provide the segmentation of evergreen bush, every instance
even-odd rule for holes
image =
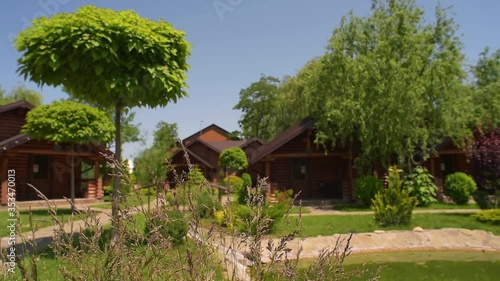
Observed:
[[[388,187],[381,192],[375,195],[375,197],[372,202],[372,208],[375,214],[375,221],[382,226],[397,225],[407,225],[411,222],[412,212],[416,205],[416,199],[410,196],[409,191],[402,188],[402,181],[400,177],[401,170],[396,167],[398,166],[394,166],[389,169]]]

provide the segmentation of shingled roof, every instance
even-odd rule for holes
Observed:
[[[255,151],[251,157],[250,164],[254,164],[269,154],[273,152],[288,142],[302,133],[314,127],[314,123],[313,118],[307,117],[293,126],[283,132],[268,143],[262,146]]]
[[[0,113],[6,112],[15,109],[22,108],[30,110],[34,108],[34,106],[30,103],[24,100],[23,100],[1,106],[0,107]]]

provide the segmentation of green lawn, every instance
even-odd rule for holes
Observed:
[[[131,207],[135,206],[148,204],[148,196],[146,195],[140,195],[132,194],[128,196],[127,195],[126,201],[123,205],[125,206],[123,207]],[[91,207],[105,209],[111,209],[112,207],[111,200],[111,196],[105,196],[104,200],[107,201],[104,203],[91,205]],[[151,195],[149,198],[151,205],[156,199],[156,195]]]
[[[416,207],[416,210],[447,210],[452,209],[450,210],[457,209],[475,209],[479,210],[479,206],[476,204],[459,205],[451,203],[433,203],[429,206],[423,207]],[[349,212],[364,211],[373,211],[368,207],[356,205],[340,205],[338,206],[333,207],[333,209],[343,211]]]
[[[38,280],[43,281],[63,281],[68,280],[62,276],[61,269],[64,268],[73,272],[83,272],[79,269],[76,269],[67,261],[63,258],[56,258],[52,252],[46,251],[44,255],[42,255],[37,263],[38,271]],[[151,276],[148,266],[154,266],[163,268],[165,273],[169,273],[167,271],[183,267],[185,270],[187,266],[186,261],[186,245],[184,244],[170,248],[163,248],[161,251],[161,265],[150,264],[141,270],[145,280],[160,281],[166,280],[163,278],[155,278]],[[212,280],[224,280],[224,271],[221,265],[218,264],[217,261],[213,261],[216,272],[216,277]],[[105,263],[105,255],[102,255],[98,260],[94,257],[89,257],[85,263]],[[147,255],[144,248],[135,248],[134,255],[143,256]],[[12,278],[7,280],[21,280],[21,276],[19,268],[16,268],[16,272]],[[90,272],[92,269],[83,267],[84,272]],[[188,275],[184,274],[185,278],[180,280],[188,280],[190,279]],[[190,246],[195,247],[195,243],[190,243]],[[177,277],[180,273],[178,271],[176,275]],[[123,257],[130,259],[133,257]],[[26,263],[29,258],[25,258]],[[3,280],[1,276],[0,275],[0,280]],[[83,251],[81,255],[85,255]],[[128,264],[129,266],[133,266],[132,264]],[[84,281],[88,279],[80,279]],[[30,269],[32,267],[28,265]]]
[[[456,228],[477,229],[491,231],[496,235],[500,235],[500,227],[493,225],[480,222],[469,214],[414,214],[410,226],[392,226],[386,228],[376,225],[372,215],[357,215],[303,216],[303,230],[299,237],[314,237],[320,235],[324,236],[331,235],[338,233],[348,233],[352,232],[356,233],[367,232],[371,232],[378,229],[387,230],[410,230],[417,226],[427,229]],[[283,235],[292,231],[294,226],[294,220],[299,219],[293,216],[291,219],[292,223],[287,226],[284,221],[279,222],[275,229],[279,230],[274,235]]]
[[[301,211],[299,207],[299,206],[295,206],[290,209],[290,214],[298,214],[300,210],[302,214],[310,213],[311,211],[308,209],[304,207],[302,207]]]
[[[32,218],[34,226],[34,229],[37,229],[53,225],[52,218],[46,209],[37,209],[32,211]],[[8,211],[0,211],[0,237],[5,237],[10,235],[10,231],[7,227],[11,222],[7,220],[10,219]],[[25,232],[30,230],[29,215],[29,210],[19,210],[21,226],[21,232]],[[71,215],[71,210],[66,208],[64,209],[57,209],[58,218],[63,221],[67,222]],[[78,220],[82,215],[75,215],[74,220]]]
[[[141,270],[145,280],[162,281],[166,279],[162,278],[150,277],[151,267],[162,268],[167,275],[171,277],[169,271],[183,269],[182,273],[177,272],[175,276],[183,274],[185,277],[178,280],[190,280],[189,276],[185,272],[187,266],[186,262],[187,251],[187,247],[190,246],[190,252],[199,255],[199,249],[196,243],[190,240],[186,243],[170,247],[162,247],[159,255],[161,258],[161,264],[156,264],[150,263]],[[66,280],[63,276],[60,270],[64,268],[77,273],[80,269],[75,268],[65,257],[57,258],[49,247],[42,252],[37,263],[38,271],[38,280],[43,281],[61,281]],[[133,215],[132,221],[127,224],[131,229],[132,232],[144,233],[146,221],[142,214]],[[81,251],[83,263],[87,266],[93,264],[103,264],[107,262],[105,253],[97,258],[92,256],[87,256],[83,251]],[[133,257],[129,256],[123,257],[123,259],[133,260],[135,258],[141,258],[151,254],[144,245],[134,246]],[[224,280],[224,270],[221,264],[216,258],[205,263],[216,269],[216,277],[212,280]],[[101,247],[109,242],[111,238],[111,225],[108,223],[103,226],[103,233],[99,243]],[[21,280],[19,268],[17,268],[16,273],[11,280]],[[92,269],[83,266],[83,270],[89,273]],[[26,256],[25,261],[29,268],[28,258]],[[0,280],[4,280],[1,275]],[[134,264],[126,264],[132,266]]]
[[[381,271],[379,280],[384,281],[390,281],[394,280],[403,281],[439,281],[443,280],[466,281],[480,281],[497,280],[500,275],[500,253],[490,252],[442,251],[422,251],[418,252],[393,252],[352,255],[346,258],[345,265],[346,272],[359,268],[360,264],[366,263],[368,269],[374,271],[382,265],[384,266]],[[303,274],[313,261],[312,259],[304,259],[299,262],[299,270]],[[366,274],[351,280],[367,280],[370,275]],[[298,280],[307,280],[304,278]]]

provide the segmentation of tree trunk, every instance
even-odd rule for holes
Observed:
[[[71,198],[71,213],[73,214],[75,210],[75,172],[74,153],[74,143],[71,143],[71,186],[70,196]]]
[[[112,207],[112,211],[111,230],[112,241],[115,241],[116,237],[116,226],[118,218],[118,207],[120,203],[120,194],[119,190],[120,186],[120,178],[118,175],[120,170],[117,165],[117,164],[121,165],[121,114],[122,108],[120,103],[116,103],[115,108],[115,153],[114,157],[115,161],[113,183]]]

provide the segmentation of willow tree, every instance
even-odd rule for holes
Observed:
[[[190,45],[185,39],[185,33],[177,30],[170,24],[162,20],[156,21],[142,18],[133,11],[117,11],[89,6],[84,6],[75,12],[67,14],[63,13],[54,15],[49,18],[42,17],[33,21],[33,26],[21,32],[15,40],[17,50],[23,54],[18,61],[20,65],[19,71],[25,78],[42,85],[63,86],[77,98],[108,108],[114,108],[116,133],[115,144],[115,157],[117,163],[121,163],[121,117],[123,111],[133,107],[162,107],[187,95],[185,90],[186,84],[187,59],[189,55]],[[114,180],[112,218],[117,219],[117,201],[119,197],[120,180]]]
[[[307,62],[294,76],[287,76],[283,78],[278,88],[276,101],[274,107],[274,122],[272,127],[274,131],[274,135],[277,135],[284,131],[296,123],[307,117],[312,115],[316,106],[311,102],[314,100],[311,96],[310,81],[311,77],[314,76],[319,64],[319,59],[314,59]]]
[[[414,0],[373,0],[370,17],[363,18],[350,14],[342,19],[339,27],[335,29],[327,47],[327,53],[321,58],[319,73],[312,81],[315,87],[312,97],[316,100],[315,104],[319,106],[315,118],[318,129],[318,142],[326,143],[330,140],[347,144],[356,141],[361,141],[360,155],[356,160],[357,166],[369,167],[377,160],[386,167],[396,161],[403,165],[411,162],[416,151],[425,156],[432,152],[437,144],[443,141],[443,137],[451,137],[457,141],[463,140],[466,135],[471,133],[467,126],[471,111],[471,101],[462,81],[466,76],[462,68],[464,57],[461,51],[462,45],[459,38],[455,33],[457,28],[452,19],[447,16],[445,8],[437,7],[435,11],[435,21],[426,21],[423,8],[417,7]]]
[[[21,132],[36,139],[42,139],[57,143],[69,143],[71,146],[71,196],[72,205],[70,209],[74,210],[75,188],[75,176],[74,172],[75,166],[75,152],[74,145],[88,143],[93,141],[102,144],[110,143],[113,138],[115,129],[113,124],[104,112],[89,106],[71,101],[56,101],[48,105],[44,105],[36,107],[27,113],[26,122]]]

